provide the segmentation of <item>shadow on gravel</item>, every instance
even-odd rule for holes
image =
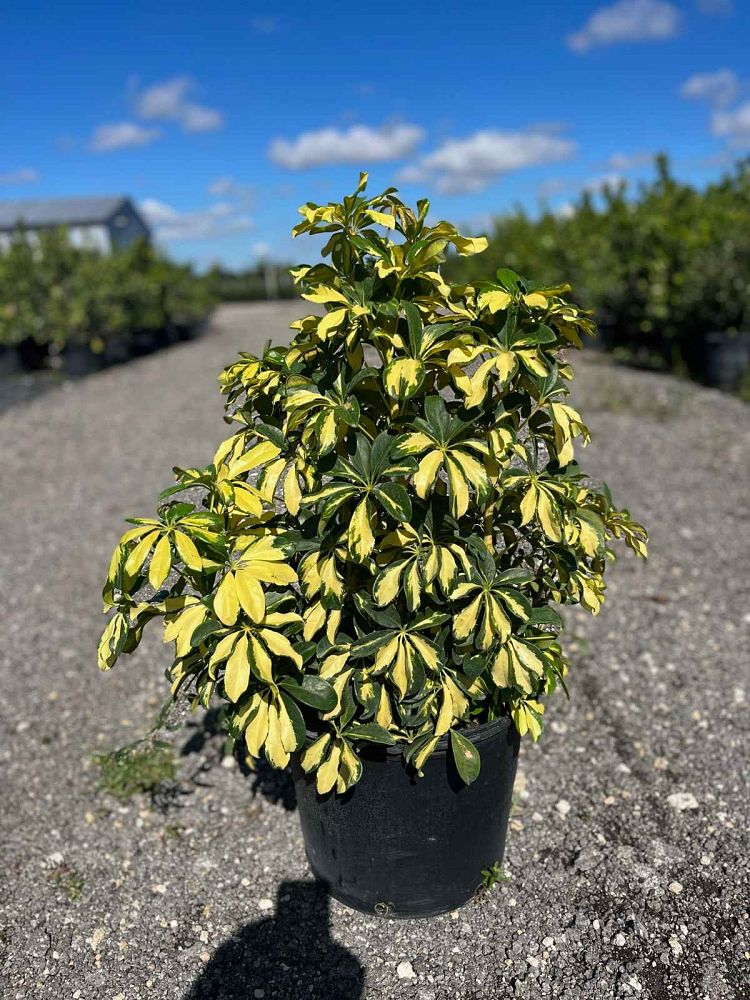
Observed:
[[[294,784],[289,770],[280,771],[270,766],[265,759],[259,759],[252,770],[245,762],[242,751],[243,743],[234,752],[242,775],[251,782],[251,789],[253,796],[261,795],[273,805],[281,804],[285,810],[294,811],[297,805]],[[195,754],[202,754],[218,765],[224,754],[225,737],[220,722],[220,709],[209,709],[198,721],[190,721],[187,725],[190,735],[180,750],[181,756],[185,757]]]
[[[245,1000],[260,996],[268,1000],[360,1000],[364,983],[364,969],[354,955],[331,939],[329,931],[329,896],[326,886],[316,882],[284,882],[278,889],[275,916],[240,927],[229,940],[219,947],[183,1000]]]
[[[244,763],[240,762],[241,770],[252,782],[251,790],[254,796],[259,794],[274,805],[281,804],[285,810],[292,811],[296,809],[297,803],[294,783],[290,771],[287,769],[280,771],[270,766],[265,759],[258,759],[254,770],[250,770]]]

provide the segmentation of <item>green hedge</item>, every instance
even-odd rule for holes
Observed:
[[[156,333],[174,327],[190,326],[205,316],[215,302],[206,280],[195,275],[190,267],[175,265],[144,242],[110,255],[72,246],[64,229],[29,235],[20,230],[13,238],[7,250],[0,252],[0,345],[9,346],[32,342],[44,346],[88,345],[100,351],[107,339],[129,334]]]
[[[295,285],[286,266],[274,264],[265,265],[261,264],[247,270],[233,271],[217,266],[212,267],[205,277],[213,295],[221,302],[244,302],[274,299],[290,299],[299,297],[299,291]]]
[[[567,218],[548,211],[534,220],[520,210],[495,221],[488,250],[478,258],[453,259],[447,269],[454,280],[473,280],[492,266],[506,266],[550,284],[571,280],[577,301],[595,312],[604,344],[624,357],[659,368],[695,370],[700,364],[705,334],[715,331],[734,333],[750,330],[750,160],[741,162],[726,177],[702,190],[677,181],[671,174],[666,156],[656,160],[656,179],[640,186],[634,198],[624,185],[604,191],[599,201],[585,193]]]

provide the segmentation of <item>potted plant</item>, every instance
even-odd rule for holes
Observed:
[[[356,190],[339,204],[305,205],[295,233],[325,234],[322,262],[292,272],[315,310],[291,325],[296,332],[289,347],[268,347],[261,358],[245,354],[219,376],[233,430],[206,468],[176,469],[176,483],[162,493],[156,518],[135,518],[113,554],[104,591],[105,610],[114,610],[100,643],[99,664],[105,670],[137,646],[146,622],[159,618],[176,654],[168,673],[172,695],[206,707],[215,697],[226,702],[226,727],[251,758],[293,768],[303,832],[312,868],[338,898],[361,909],[401,916],[438,913],[466,902],[502,855],[520,736],[540,737],[545,697],[566,682],[558,604],[578,603],[597,614],[604,598],[604,572],[614,537],[645,557],[646,531],[585,478],[574,460],[574,438],[589,439],[580,414],[565,401],[572,372],[562,353],[594,330],[589,316],[564,299],[568,287],[542,288],[503,268],[494,279],[458,286],[445,282],[439,265],[451,245],[460,255],[482,252],[487,241],[463,237],[448,223],[429,224],[426,199],[410,210],[391,189],[370,199],[364,173]]]

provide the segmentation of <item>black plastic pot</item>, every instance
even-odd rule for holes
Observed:
[[[87,344],[68,344],[62,352],[63,366],[67,374],[73,378],[84,377],[102,369],[105,362],[103,353],[94,352]]]
[[[130,346],[130,352],[133,357],[143,356],[156,350],[156,338],[155,331],[147,329],[132,330],[129,336]]]
[[[442,740],[425,766],[422,779],[404,762],[401,747],[377,748],[370,745],[362,752],[363,776],[345,795],[318,796],[313,776],[305,775],[296,755],[291,765],[308,859],[315,875],[328,885],[330,893],[338,900],[361,911],[392,917],[425,917],[455,909],[470,900],[482,885],[482,871],[502,860],[520,739],[510,719],[503,718],[465,733],[481,752],[480,776],[469,786],[464,785],[455,769],[447,738]]]
[[[745,371],[750,365],[750,332],[740,332],[733,334],[722,332],[710,332],[704,336],[703,376],[708,385],[729,390],[737,388]]]
[[[17,374],[20,369],[20,361],[15,346],[8,346],[0,345],[0,378],[6,378]]]
[[[31,338],[26,338],[18,343],[17,348],[18,357],[21,363],[26,370],[38,370],[44,368],[49,358],[49,344],[45,343],[39,343]]]

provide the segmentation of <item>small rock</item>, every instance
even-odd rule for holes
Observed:
[[[397,967],[397,974],[399,979],[413,979],[417,977],[410,961],[401,961]]]
[[[236,762],[234,757],[230,754],[222,758],[221,765],[222,767],[229,770],[234,769]]]
[[[546,948],[550,948],[554,943],[554,938],[550,936],[543,938],[542,944]]]
[[[592,870],[597,867],[600,861],[600,856],[594,851],[584,847],[578,854],[574,862],[574,868],[579,871],[586,872]]]
[[[262,1000],[263,997],[265,997],[265,990],[261,988],[256,988],[254,991],[254,997],[258,1000]]]
[[[560,799],[556,804],[555,808],[559,815],[563,818],[567,817],[571,810],[571,806],[569,802],[564,799]]]
[[[164,884],[156,884],[151,886],[152,893],[157,894],[166,894],[167,890],[167,886]]]
[[[265,897],[258,900],[258,908],[262,911],[270,911],[273,907],[273,901],[269,898]]]
[[[93,951],[96,952],[105,938],[107,934],[107,929],[98,926],[93,932],[89,942]]]
[[[692,793],[686,792],[675,792],[667,797],[667,803],[674,809],[679,812],[689,810],[698,809],[699,805],[698,801]]]
[[[626,939],[623,933],[618,933],[614,939],[614,944],[618,947],[624,947],[626,944]]]

